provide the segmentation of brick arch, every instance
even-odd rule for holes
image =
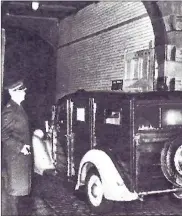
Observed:
[[[163,20],[163,16],[157,3],[158,2],[147,1],[143,1],[143,3],[146,9],[151,20],[152,25],[155,37],[155,51],[157,60],[159,67],[159,75],[162,76],[164,75],[164,70],[165,52],[165,45],[168,44],[167,34],[165,25]]]
[[[153,2],[145,1],[143,3],[146,9],[151,20],[152,25],[153,27],[155,38],[155,44],[156,46],[160,45],[167,44],[167,34],[164,22],[163,21],[163,17],[158,5],[157,2]]]

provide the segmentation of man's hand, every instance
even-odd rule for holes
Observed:
[[[30,149],[30,145],[25,144],[22,149],[21,152],[22,153],[25,155],[27,155],[31,154]]]

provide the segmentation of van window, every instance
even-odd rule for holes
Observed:
[[[180,109],[176,109],[168,108],[166,109],[162,109],[162,126],[169,126],[182,125],[182,109],[178,108]]]
[[[144,105],[146,106],[138,106],[136,110],[136,121],[135,123],[138,130],[149,130],[154,129],[159,127],[159,115],[160,117],[159,111],[159,107],[156,105],[148,106]]]
[[[119,111],[114,110],[110,109],[105,109],[104,112],[104,122],[105,124],[120,125],[121,123],[121,112]]]
[[[78,121],[86,122],[85,121],[85,108],[77,108],[76,119]]]

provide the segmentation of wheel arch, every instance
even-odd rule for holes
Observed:
[[[106,174],[108,177],[108,174],[106,173],[114,173],[118,180],[120,180],[120,183],[123,183],[123,181],[116,168],[114,164],[110,158],[105,152],[101,150],[94,149],[89,151],[88,151],[81,160],[78,175],[78,179],[77,184],[83,185],[85,182],[86,176],[89,170],[94,167],[94,168],[98,170],[98,172],[100,175],[102,182],[105,182]],[[109,171],[107,172],[105,172],[106,170]]]
[[[82,167],[81,169],[80,178],[80,183],[81,185],[85,185],[86,178],[88,173],[91,169],[96,169],[97,171],[97,168],[94,163],[90,162],[85,162]]]
[[[104,151],[96,149],[92,149],[85,154],[80,163],[80,167],[79,167],[77,183],[75,189],[75,190],[79,190],[80,186],[81,186],[85,185],[86,181],[87,173],[88,173],[90,169],[95,168],[98,172],[102,181],[104,189],[104,197],[113,200],[133,200],[138,198],[138,197],[135,192],[133,193],[129,191],[111,159]]]

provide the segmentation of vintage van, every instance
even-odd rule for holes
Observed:
[[[67,177],[75,182],[75,190],[84,190],[87,196],[88,202],[92,210],[96,212],[101,212],[108,211],[112,206],[113,201],[118,201],[123,202],[137,200],[144,200],[145,196],[160,194],[167,194],[174,197],[177,201],[182,201],[182,91],[158,91],[148,92],[128,93],[121,91],[92,91],[78,90],[77,92],[66,95],[58,101],[55,107],[54,129],[57,135],[56,152],[59,152],[59,148],[63,148],[65,153]],[[57,155],[56,163],[55,167],[59,167],[59,155]],[[61,170],[57,169],[58,174]]]

